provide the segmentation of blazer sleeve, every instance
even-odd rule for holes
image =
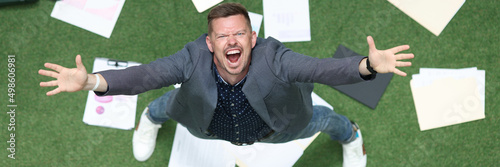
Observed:
[[[139,66],[130,67],[123,70],[111,70],[99,72],[105,79],[108,84],[108,88],[107,92],[94,92],[98,95],[133,95],[142,93],[153,89],[157,89],[175,84],[184,82],[189,79],[194,69],[198,57],[204,54],[210,54],[205,43],[205,35],[203,35],[195,41],[189,43],[181,50],[170,56],[158,59],[148,64],[144,64]]]
[[[274,52],[275,56],[271,56],[267,59],[270,66],[274,69],[276,76],[281,78],[287,82],[296,82],[319,83],[332,86],[355,83],[366,80],[364,78],[370,80],[374,79],[375,75],[368,77],[362,77],[359,71],[359,64],[364,57],[365,56],[356,56],[339,59],[335,58],[327,58],[321,59],[304,55],[294,52],[290,49],[285,47],[282,43],[270,37],[267,39],[269,44],[266,45],[266,52]]]

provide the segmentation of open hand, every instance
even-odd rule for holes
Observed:
[[[410,53],[404,53],[396,54],[402,51],[408,50],[410,47],[409,45],[405,45],[397,46],[393,48],[385,50],[377,50],[373,38],[368,35],[367,40],[369,47],[369,57],[370,65],[373,69],[379,73],[387,73],[391,72],[401,76],[406,76],[406,73],[396,68],[397,67],[406,67],[411,66],[411,62],[405,62],[399,60],[402,60],[410,59],[414,58],[414,54]]]
[[[40,82],[40,87],[49,87],[58,86],[58,87],[46,93],[47,96],[55,95],[61,92],[74,92],[82,90],[87,82],[88,77],[87,72],[82,62],[80,55],[77,55],[75,60],[77,68],[71,68],[71,69],[55,64],[50,63],[46,63],[43,65],[47,68],[54,70],[54,71],[45,70],[41,69],[37,72],[41,75],[52,77],[56,79],[51,81],[45,82]]]

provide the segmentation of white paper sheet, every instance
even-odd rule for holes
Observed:
[[[484,105],[485,99],[485,70],[477,70],[477,67],[472,67],[470,68],[454,69],[432,68],[420,68],[420,74],[416,74],[411,77],[413,81],[412,85],[416,88],[429,85],[438,80],[450,77],[459,80],[457,79],[471,78],[475,78],[476,84],[478,86],[474,89],[479,93],[479,97]]]
[[[205,166],[210,167],[229,166],[233,167],[236,163],[239,166],[257,167],[264,166],[271,166],[282,167],[293,166],[297,160],[301,157],[304,151],[309,145],[319,134],[319,133],[309,138],[296,140],[291,142],[278,144],[258,143],[247,146],[236,146],[226,141],[218,140],[214,140],[200,139],[190,134],[186,128],[179,124],[178,123],[177,127],[169,163],[169,166],[183,166],[190,167]]]
[[[309,6],[308,0],[263,0],[264,22],[264,29],[266,38],[271,36],[277,39],[282,42],[286,42],[311,41],[310,23]]]
[[[485,71],[476,68],[456,69],[439,69],[423,68],[419,71],[422,73],[413,75],[410,84],[414,100],[419,124],[421,131],[462,123],[485,118]]]
[[[170,158],[169,166],[205,166],[210,167],[229,166],[234,167],[236,165],[243,167],[259,167],[263,166],[284,167],[293,166],[297,160],[301,157],[304,151],[314,140],[320,134],[319,132],[311,137],[278,144],[258,143],[247,146],[236,146],[226,141],[218,140],[214,140],[200,139],[190,134],[186,128],[179,124],[178,124],[175,134],[174,141]],[[332,109],[334,108],[316,94],[313,91],[312,96],[314,105],[324,105]]]
[[[250,12],[248,12],[251,22],[252,30],[256,32],[256,33],[258,37],[259,33],[263,17],[262,15],[256,13]]]
[[[57,1],[51,14],[51,18],[52,17],[100,35],[107,38],[110,38],[111,34],[118,19],[120,13],[125,2],[125,0],[60,0],[62,1]]]
[[[465,2],[465,0],[387,0],[391,3],[431,32],[438,37],[440,34]]]
[[[209,167],[234,167],[236,163],[235,158],[223,149],[223,145],[231,145],[230,143],[222,140],[212,140],[200,139],[191,135],[187,129],[181,125],[177,124],[174,140],[168,166],[173,167],[202,167],[200,166]]]
[[[237,146],[230,144],[223,145],[225,150],[227,150],[232,155],[236,158],[236,165],[244,167],[260,167],[264,166],[283,167],[288,167],[293,166],[302,155],[307,147],[319,134],[319,133],[309,138],[296,140],[285,143],[276,144],[264,143],[256,143],[252,145],[246,146]]]
[[[224,0],[192,0],[193,3],[198,12],[201,13],[210,8],[214,6],[223,1]]]
[[[108,96],[97,97],[93,91],[89,91],[85,110],[83,118],[83,122],[87,124],[91,125],[114,128],[126,130],[134,129],[135,121],[137,102],[137,95],[130,96],[126,95]],[[94,62],[93,72],[95,72],[112,69],[123,69],[127,67],[135,66],[141,64],[134,62],[118,61],[118,66],[115,60],[110,60],[106,58],[96,58]]]

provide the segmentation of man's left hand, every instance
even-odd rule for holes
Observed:
[[[377,50],[373,38],[368,35],[367,40],[369,47],[369,61],[370,65],[373,69],[379,73],[387,73],[391,72],[401,76],[406,76],[406,73],[396,68],[397,67],[407,67],[412,65],[411,62],[404,62],[399,60],[402,60],[410,59],[414,58],[414,54],[410,53],[398,53],[409,49],[411,47],[408,45],[403,45],[394,47],[390,49],[384,50]]]

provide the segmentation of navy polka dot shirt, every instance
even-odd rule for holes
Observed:
[[[250,105],[246,97],[242,91],[242,88],[246,80],[246,77],[241,81],[233,86],[224,81],[214,65],[214,70],[216,74],[216,80],[218,92],[218,98],[216,107],[213,118],[208,128],[209,132],[213,133],[217,138],[232,142],[244,143],[257,141],[270,133],[271,129],[261,118]]]

